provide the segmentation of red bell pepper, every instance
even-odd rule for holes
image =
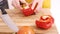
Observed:
[[[45,16],[41,16],[39,20],[36,20],[36,26],[43,29],[47,29],[51,27],[54,22],[54,20],[52,16],[48,15],[43,15]]]
[[[33,11],[35,10],[38,4],[37,2],[34,8],[35,9],[31,9],[31,5],[30,4],[29,8],[24,9],[26,8],[22,9],[22,13],[26,16],[28,16],[36,13]]]
[[[30,8],[26,9],[23,9],[22,12],[25,16],[28,16],[34,14],[34,10],[33,10]]]

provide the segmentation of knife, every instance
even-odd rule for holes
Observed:
[[[1,16],[2,20],[7,24],[5,25],[9,25],[7,26],[15,32],[18,32],[19,29],[18,28],[14,23],[5,10],[1,5],[0,7],[2,14]]]

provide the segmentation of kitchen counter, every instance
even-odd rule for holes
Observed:
[[[14,22],[18,27],[25,26],[29,26],[33,27],[36,32],[36,34],[58,34],[56,27],[53,23],[53,25],[50,29],[46,30],[44,30],[36,28],[35,24],[35,20],[38,19],[40,19],[38,18],[42,15],[51,15],[51,13],[49,9],[43,9],[39,10],[39,12],[35,14],[37,15],[26,16],[28,17],[25,16],[21,13],[19,13],[21,12],[15,9],[11,10],[10,9],[6,9],[6,10],[8,14]],[[15,31],[13,31],[9,28],[8,27],[2,20],[1,18],[0,19],[0,32],[7,32],[5,33],[10,32],[8,33],[13,32]],[[0,12],[0,17],[1,17],[1,10]]]

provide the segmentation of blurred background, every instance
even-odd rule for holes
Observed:
[[[0,6],[2,6],[7,9],[9,8],[8,3],[8,1],[6,0],[0,0]],[[1,3],[4,2],[4,4]]]
[[[2,2],[5,2],[3,6],[5,7],[3,8],[9,9],[7,8],[12,9],[15,8],[10,4],[12,4],[12,0],[2,0]],[[51,7],[50,4],[50,0],[43,0],[42,8],[50,8]],[[31,3],[33,1],[31,0],[26,0],[27,3]],[[2,3],[0,3],[0,4],[1,4]],[[0,1],[1,2],[1,0]]]

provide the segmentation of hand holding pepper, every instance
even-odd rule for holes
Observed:
[[[36,3],[33,9],[31,8],[32,4],[29,5],[27,3],[21,2],[23,0],[13,1],[13,6],[14,6],[20,10],[21,10],[21,11],[25,16],[30,16],[30,15],[35,14],[34,10],[35,10],[38,4],[38,3]],[[20,3],[19,3],[20,2]],[[19,5],[20,4],[20,5]]]

